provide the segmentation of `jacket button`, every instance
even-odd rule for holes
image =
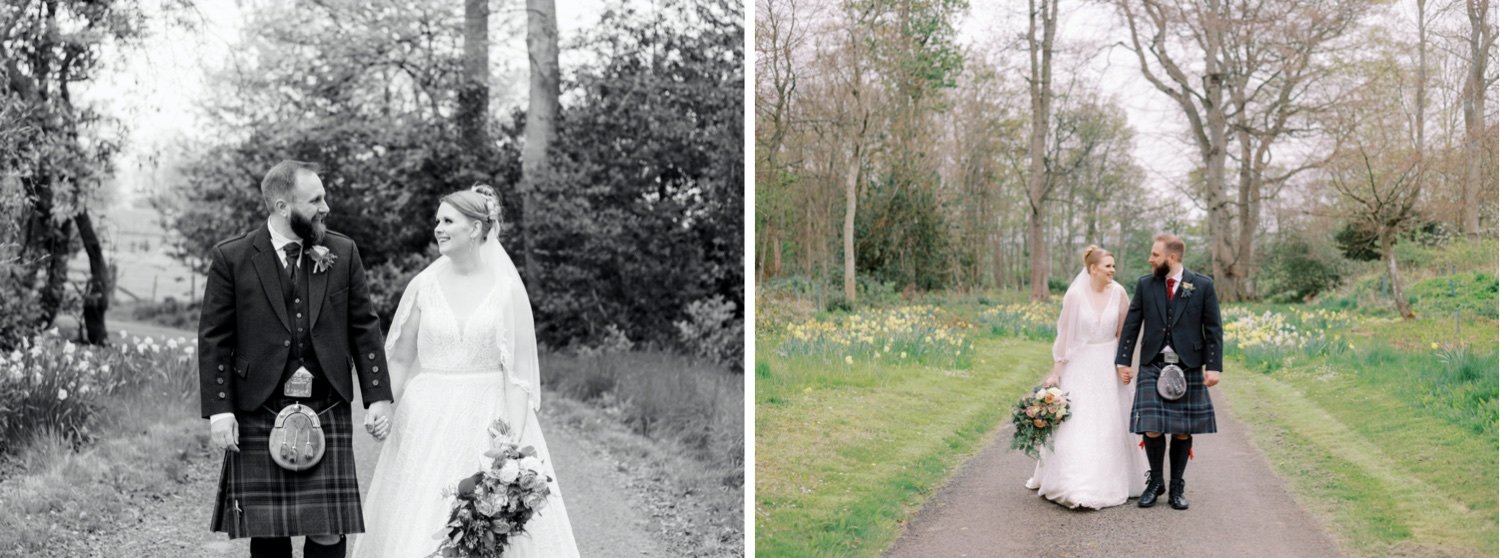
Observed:
[[[377,379],[371,381],[373,386],[378,386],[380,385],[380,381]]]
[[[223,371],[225,368],[226,367],[222,364],[219,364],[217,367],[219,371]]]
[[[287,340],[283,342],[284,347],[288,347],[291,345],[291,341],[289,340]]]
[[[368,359],[372,359],[371,360],[375,359],[375,352],[374,354],[373,352],[368,354]]]
[[[220,392],[219,391],[218,396],[221,399],[225,399],[226,397],[226,393],[224,392]]]
[[[216,379],[216,383],[221,385],[224,383],[224,379],[221,377]]]
[[[380,371],[380,367],[378,366],[374,366],[372,367],[374,372],[378,372]]]

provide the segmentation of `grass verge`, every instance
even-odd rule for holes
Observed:
[[[1327,364],[1283,369],[1272,375],[1246,371],[1220,385],[1233,400],[1236,418],[1250,425],[1253,441],[1288,482],[1297,501],[1332,525],[1346,553],[1363,556],[1496,556],[1497,527],[1496,440],[1476,435],[1472,430],[1412,408],[1389,384],[1360,379],[1372,370],[1335,369]]]
[[[756,367],[756,553],[771,556],[876,556],[895,541],[903,522],[1008,415],[1011,400],[1039,378],[1050,362],[1050,343],[1009,339],[986,339],[975,342],[974,371],[867,362],[857,366],[811,357],[784,358],[767,351]],[[774,346],[760,339],[760,346]]]

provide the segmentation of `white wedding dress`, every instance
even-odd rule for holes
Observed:
[[[363,558],[416,558],[431,555],[441,542],[436,536],[447,522],[452,499],[443,492],[485,465],[490,439],[487,428],[494,418],[506,418],[513,428],[524,421],[520,445],[535,446],[548,474],[556,481],[551,457],[537,420],[536,350],[530,312],[525,293],[512,265],[487,294],[450,301],[436,278],[450,262],[443,257],[409,283],[386,344],[392,367],[398,362],[413,362],[406,375],[405,389],[396,402],[391,433],[382,447],[364,507],[366,531],[355,540],[353,556]],[[554,482],[549,500],[504,551],[507,557],[575,557],[579,554],[560,487]],[[415,323],[415,358],[399,353],[411,350],[414,344],[398,342],[403,330],[410,332]],[[475,309],[462,324],[454,311],[455,307]]]
[[[1053,434],[1051,450],[1043,448],[1032,478],[1026,484],[1027,488],[1038,490],[1039,495],[1069,508],[1083,507],[1097,509],[1119,505],[1140,494],[1148,467],[1144,453],[1138,446],[1139,437],[1128,430],[1128,418],[1133,400],[1134,386],[1120,383],[1114,365],[1119,329],[1129,305],[1125,292],[1118,283],[1111,282],[1104,308],[1096,310],[1088,292],[1087,275],[1082,273],[1064,298],[1053,358],[1066,362],[1059,375],[1059,386],[1069,396],[1071,415]]]

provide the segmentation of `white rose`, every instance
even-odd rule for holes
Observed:
[[[519,467],[525,470],[538,473],[542,473],[542,464],[541,460],[535,457],[524,457],[519,462]]]
[[[520,474],[520,468],[516,460],[509,460],[503,465],[499,471],[499,480],[508,484],[516,481]]]

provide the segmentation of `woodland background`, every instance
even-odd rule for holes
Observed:
[[[1035,301],[1065,286],[1085,245],[1095,242],[1116,253],[1122,284],[1142,273],[1154,232],[1176,231],[1188,240],[1187,266],[1212,275],[1226,300],[1305,300],[1340,283],[1353,261],[1385,260],[1402,314],[1408,314],[1396,254],[1405,243],[1436,245],[1455,237],[1496,236],[1495,12],[1487,0],[1374,2],[1265,0],[1068,2],[1037,0],[998,7],[956,0],[757,0],[756,6],[756,277],[812,294],[821,306],[857,300],[865,291],[1027,289]],[[1182,172],[1162,173],[1141,158],[1141,142],[1165,143],[1191,158]],[[1096,63],[1106,58],[1149,87],[1149,100],[1120,98],[1129,89],[1100,79]],[[1159,123],[1130,120],[1122,107],[1131,102],[1150,103],[1179,130],[1173,137],[1140,136],[1142,126],[1159,131]]]

